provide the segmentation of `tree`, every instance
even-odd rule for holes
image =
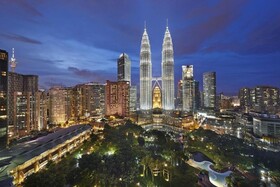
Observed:
[[[138,137],[137,139],[139,146],[144,146],[145,144],[145,139],[142,137]]]

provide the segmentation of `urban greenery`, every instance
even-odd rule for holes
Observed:
[[[101,186],[135,186],[139,185],[144,186],[197,186],[197,178],[196,173],[200,172],[185,163],[186,156],[185,156],[182,144],[177,141],[175,134],[156,131],[144,131],[140,126],[135,125],[128,121],[125,125],[117,127],[112,127],[105,125],[103,134],[99,136],[93,135],[90,141],[85,144],[81,149],[75,153],[69,155],[60,162],[56,163],[50,163],[47,168],[37,173],[33,174],[26,179],[23,186],[27,187],[40,186],[64,186],[68,185],[73,186],[92,186],[96,185]],[[77,159],[75,155],[82,155],[81,158]]]
[[[277,153],[257,149],[256,145],[241,139],[227,135],[219,135],[209,130],[197,129],[184,135],[184,144],[181,140],[180,136],[171,132],[164,132],[153,130],[144,132],[143,128],[128,121],[125,125],[114,127],[105,124],[103,133],[98,135],[93,134],[90,140],[84,144],[81,148],[57,163],[50,162],[46,169],[27,177],[23,185],[24,187],[43,186],[89,186],[154,186],[198,186],[197,182],[199,170],[192,167],[185,163],[193,153],[199,152],[205,154],[214,164],[214,170],[223,171],[231,169],[234,172],[226,179],[228,186],[248,186],[253,185],[257,186],[261,183],[259,171],[261,167],[269,171],[267,175],[274,184],[279,185],[280,177],[279,169],[280,165],[277,161],[280,155]]]

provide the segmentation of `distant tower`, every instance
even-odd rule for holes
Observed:
[[[129,81],[131,86],[131,62],[127,54],[123,53],[122,53],[118,59],[117,63],[118,67],[118,81]]]
[[[140,55],[140,109],[143,110],[151,110],[152,108],[152,72],[151,53],[150,44],[148,35],[146,29],[146,23],[145,26],[144,32],[142,37]]]
[[[167,24],[162,47],[162,81],[162,106],[164,110],[173,110],[174,108],[174,55],[172,39],[168,28],[168,21]]]
[[[203,85],[204,103],[204,107],[207,108],[213,109],[215,108],[216,100],[216,73],[214,72],[205,72],[207,73],[203,73]]]
[[[12,72],[15,72],[15,70],[17,63],[14,53],[14,48],[12,48],[12,56],[10,60],[10,65]]]

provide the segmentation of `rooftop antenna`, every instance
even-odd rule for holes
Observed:
[[[17,63],[14,52],[14,48],[12,48],[12,56],[10,60],[10,65],[12,72],[15,72],[15,70]]]

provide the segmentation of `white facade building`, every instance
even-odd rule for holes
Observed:
[[[144,32],[142,38],[141,44],[140,57],[140,109],[143,110],[151,110],[152,108],[152,69],[151,56],[151,52],[149,38],[145,27]]]
[[[162,52],[162,101],[162,105],[164,110],[174,110],[174,56],[172,39],[167,25],[163,41]]]
[[[254,134],[255,134],[262,137],[262,136],[266,136],[276,138],[280,138],[280,119],[274,118],[270,118],[254,117],[253,120],[253,130]]]

